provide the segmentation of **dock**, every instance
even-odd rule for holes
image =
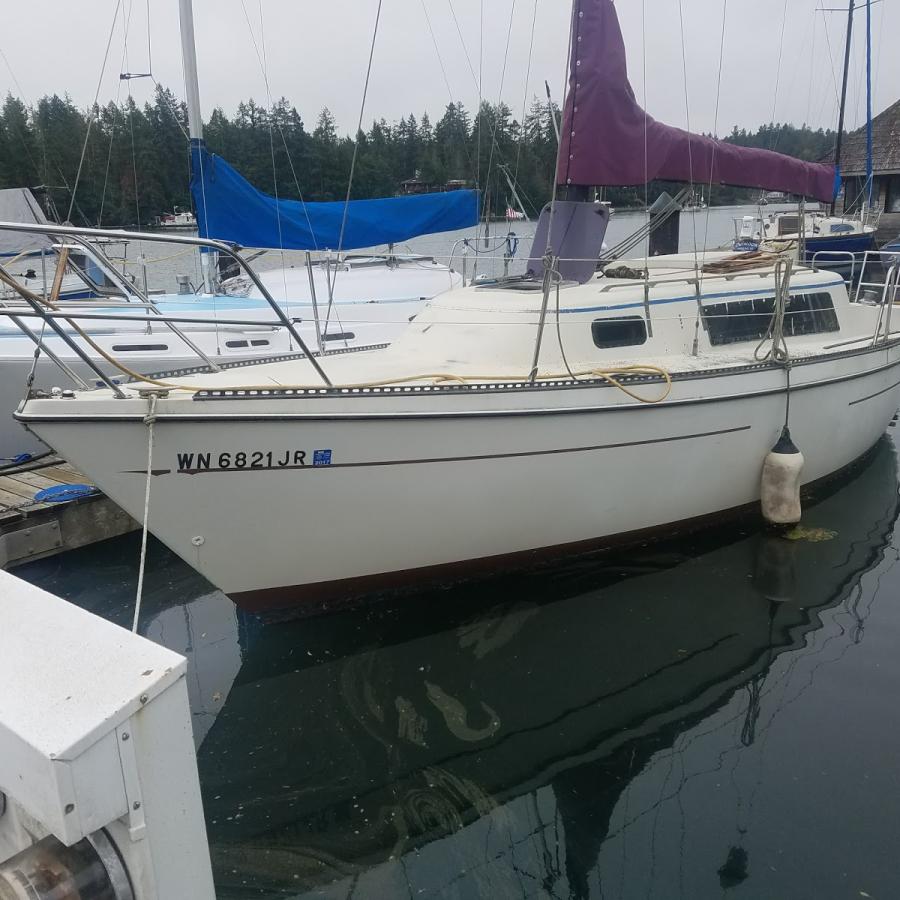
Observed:
[[[91,482],[67,463],[54,455],[0,470],[0,569],[9,568],[127,533],[140,527],[131,517],[96,489]]]

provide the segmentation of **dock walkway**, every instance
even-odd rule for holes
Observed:
[[[94,486],[68,463],[54,456],[0,469],[0,568],[8,568],[126,533],[137,528],[137,523],[114,503],[97,490],[87,493],[75,489],[78,496],[61,501],[37,501],[35,496],[45,489],[63,489],[67,486]]]

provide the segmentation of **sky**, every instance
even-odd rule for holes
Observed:
[[[667,123],[724,136],[735,125],[752,129],[771,120],[835,128],[846,14],[814,10],[845,5],[847,0],[617,0],[628,55],[629,74],[637,96],[653,116]],[[451,99],[477,108],[479,71],[483,98],[495,102],[502,97],[517,117],[534,96],[544,97],[544,81],[549,82],[554,99],[562,99],[571,4],[562,0],[383,0],[363,125],[427,111],[435,122]],[[353,133],[357,124],[378,0],[193,0],[203,117],[220,105],[230,116],[242,99],[267,102],[266,71],[272,97],[287,96],[311,130],[322,107],[331,109],[341,133]],[[138,103],[152,95],[149,80],[119,82],[119,71],[152,72],[156,80],[184,96],[177,0],[54,0],[43,8],[38,32],[31,4],[4,4],[0,37],[0,97],[10,92],[31,103],[44,94],[67,93],[79,107],[126,97],[129,87]],[[900,97],[900,54],[881,51],[881,35],[900,34],[900,0],[877,0],[872,8],[875,113]],[[848,92],[848,128],[865,122],[865,10],[858,12]],[[725,9],[723,62],[719,81],[719,55]],[[526,83],[533,23],[534,41],[529,78]],[[102,77],[104,54],[112,30],[108,60]]]

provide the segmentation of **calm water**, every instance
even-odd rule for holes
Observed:
[[[686,898],[894,898],[900,895],[897,843],[900,836],[900,554],[897,458],[891,430],[864,466],[821,492],[805,509],[803,540],[772,537],[752,520],[610,556],[299,621],[267,624],[244,614],[158,543],[151,546],[141,632],[190,658],[189,683],[210,843],[220,898]],[[138,553],[136,535],[16,570],[18,574],[124,625],[131,619]]]
[[[734,219],[759,213],[756,206],[728,206],[682,213],[680,224],[680,251],[687,252],[730,244],[734,236]],[[511,229],[519,238],[518,252],[510,267],[510,274],[522,272],[530,250],[535,226],[535,222],[491,222],[490,239],[486,249],[483,236],[476,242],[480,256],[477,272],[500,276],[503,271],[503,238]],[[148,265],[148,283],[151,288],[177,291],[176,274],[189,274],[196,285],[202,281],[198,259],[194,251],[167,244],[145,244],[143,250],[148,260],[159,260]],[[434,256],[439,262],[451,264],[457,271],[462,271],[462,238],[472,238],[474,229],[422,236],[396,248],[398,252],[410,251]],[[642,226],[646,219],[644,212],[619,209],[611,218],[606,237],[607,245],[613,246]],[[305,263],[304,253],[297,251],[271,251],[252,262],[260,271],[285,265],[302,267]],[[142,275],[134,260],[142,249],[132,244],[128,249],[128,271],[140,279]],[[767,206],[765,211],[796,210],[796,205],[772,205]],[[474,264],[474,252],[470,250],[466,264],[467,275],[471,276]],[[645,248],[642,244],[631,255],[638,257],[644,254]]]

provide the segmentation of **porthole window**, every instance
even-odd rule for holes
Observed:
[[[629,316],[594,320],[591,326],[592,336],[595,346],[602,349],[643,345],[647,339],[646,321],[641,316]]]
[[[165,344],[121,344],[112,346],[113,352],[139,352],[166,351],[170,348]]]

